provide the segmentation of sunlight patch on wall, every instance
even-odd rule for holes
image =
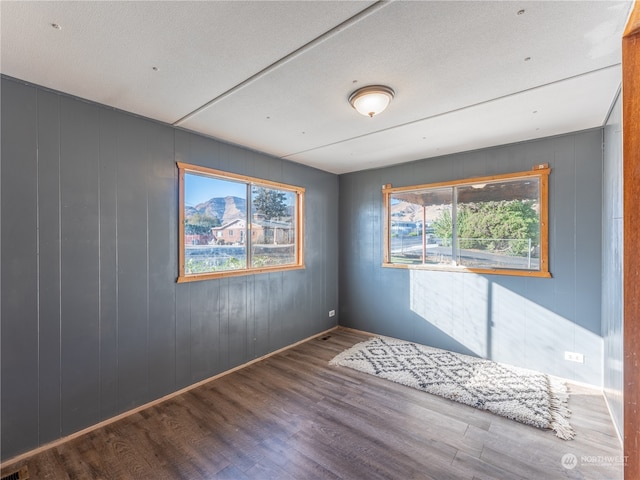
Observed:
[[[412,311],[481,357],[490,358],[487,342],[487,313],[490,309],[487,303],[489,298],[487,294],[488,282],[485,278],[477,275],[463,275],[456,273],[410,270],[410,307]]]
[[[413,312],[479,356],[500,362],[544,372],[553,375],[595,385],[601,385],[603,345],[602,337],[486,277],[471,274],[410,270],[410,307]],[[584,363],[577,363],[565,360],[565,352],[576,352],[584,355]]]

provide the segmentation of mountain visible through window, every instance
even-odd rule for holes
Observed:
[[[179,282],[280,269],[303,268],[302,253],[302,205],[304,189],[292,186],[179,163],[180,179],[180,261]]]
[[[386,222],[384,262],[383,266],[454,270],[517,275],[548,276],[547,211],[547,186],[549,169],[545,166],[529,172],[469,179],[454,182],[383,189]]]

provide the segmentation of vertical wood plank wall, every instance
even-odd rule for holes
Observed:
[[[602,251],[602,304],[601,311],[604,348],[603,357],[603,390],[612,418],[621,437],[624,431],[623,424],[624,403],[623,394],[624,389],[623,366],[623,268],[623,214],[622,101],[621,94],[618,94],[604,128],[603,174]]]
[[[344,326],[401,338],[467,354],[472,354],[598,386],[602,385],[603,346],[601,321],[602,257],[602,207],[603,129],[596,129],[559,136],[417,161],[391,167],[340,175],[340,323]],[[383,223],[382,186],[388,184],[398,187],[528,170],[538,163],[548,163],[552,169],[549,180],[549,230],[551,278],[533,278],[451,272],[382,268],[383,254],[382,227]],[[585,364],[569,362],[564,359],[564,351],[584,353]]]
[[[640,478],[640,386],[639,378],[640,364],[640,257],[637,252],[640,241],[640,6],[636,2],[625,31],[622,44],[623,68],[623,85],[622,89],[623,107],[623,162],[624,184],[624,363],[624,451],[628,461],[625,470],[625,480],[635,480]]]
[[[338,309],[337,258],[338,176],[267,156],[4,77],[2,81],[1,277],[1,461],[99,422],[334,326],[338,317],[328,318],[328,310]],[[177,272],[177,160],[306,187],[306,270],[176,284]]]

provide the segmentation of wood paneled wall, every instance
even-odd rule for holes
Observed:
[[[624,407],[623,392],[624,388],[623,369],[623,263],[623,182],[622,167],[623,163],[622,152],[622,104],[621,95],[617,95],[604,129],[603,170],[602,256],[602,332],[604,344],[603,375],[603,390],[620,438],[623,433],[623,415]]]
[[[328,310],[338,309],[337,247],[338,176],[260,154],[8,78],[2,78],[1,277],[1,461],[67,435],[334,326],[338,317],[328,318]],[[305,270],[177,284],[178,183],[176,160],[306,187]]]
[[[602,128],[566,135],[412,162],[397,166],[340,175],[340,291],[341,325],[418,342],[462,353],[468,353],[598,386],[602,383],[601,287],[602,219]],[[383,223],[382,186],[388,184],[397,187],[454,180],[528,170],[539,163],[548,163],[552,170],[549,179],[549,234],[551,278],[533,278],[465,273],[382,268],[383,254]],[[564,359],[564,351],[584,353],[584,364],[569,362]]]

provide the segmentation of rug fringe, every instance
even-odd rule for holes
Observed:
[[[575,432],[568,420],[571,414],[568,404],[569,393],[566,384],[562,381],[549,377],[550,411],[552,419],[550,428],[555,432],[556,436],[564,440],[572,440],[575,436]]]

